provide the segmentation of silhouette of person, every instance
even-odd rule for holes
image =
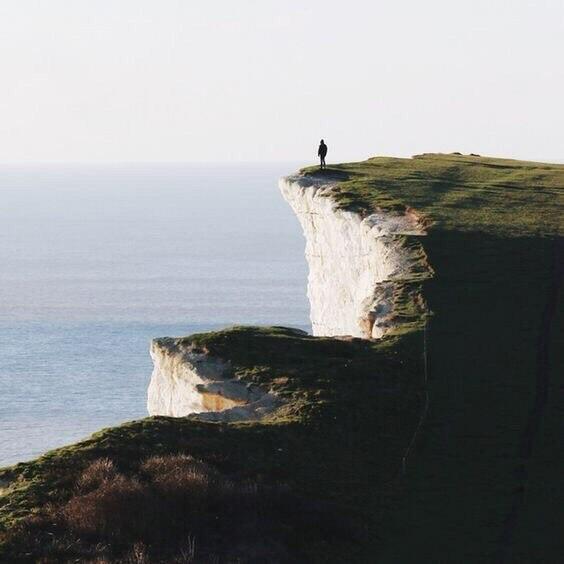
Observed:
[[[319,146],[318,151],[318,156],[320,157],[321,169],[327,168],[326,167],[325,159],[327,152],[328,148],[323,139],[322,139]]]

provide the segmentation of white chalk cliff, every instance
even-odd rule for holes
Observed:
[[[283,195],[294,211],[300,221],[306,240],[305,254],[309,266],[308,293],[313,334],[317,336],[351,336],[365,338],[380,338],[394,326],[394,301],[397,284],[412,277],[412,257],[397,235],[424,235],[425,231],[419,217],[414,213],[378,212],[363,218],[359,213],[339,209],[331,194],[336,185],[325,177],[295,175],[280,179],[279,185]]]
[[[276,407],[277,401],[273,395],[255,386],[249,386],[235,379],[229,363],[195,347],[182,339],[168,338],[161,338],[152,340],[150,352],[154,366],[148,390],[147,408],[150,415],[160,415],[176,417],[191,415],[198,419],[230,421],[258,419]]]
[[[419,256],[417,250],[406,245],[404,235],[424,235],[425,231],[417,214],[382,211],[363,217],[358,213],[340,209],[331,194],[336,185],[325,177],[296,175],[280,179],[280,189],[301,223],[306,240],[306,256],[309,266],[308,290],[313,334],[319,336],[351,336],[363,338],[380,338],[400,323],[395,311],[398,289],[413,280],[413,269]],[[245,385],[234,377],[229,363],[193,346],[187,339],[163,338],[152,340],[151,351],[154,367],[148,391],[148,414],[178,417],[189,415],[198,419],[230,421],[261,418],[280,403],[271,392]]]

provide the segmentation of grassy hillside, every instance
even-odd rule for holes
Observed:
[[[557,562],[564,551],[561,529],[564,518],[564,489],[560,476],[564,464],[561,417],[564,410],[562,356],[562,316],[558,301],[563,259],[564,166],[455,155],[424,155],[411,159],[378,158],[331,167],[325,174],[337,183],[332,195],[342,207],[367,214],[376,209],[415,209],[426,217],[430,233],[421,241],[435,277],[421,281],[424,297],[433,313],[425,333],[415,321],[406,332],[375,342],[308,337],[301,332],[282,328],[239,328],[184,338],[214,355],[231,360],[240,379],[277,391],[285,404],[267,419],[256,423],[223,424],[155,417],[104,430],[84,442],[49,453],[35,461],[0,470],[0,561],[77,559],[105,561],[290,562]],[[427,379],[424,372],[423,344],[427,342]],[[408,449],[420,424],[413,449]]]
[[[339,179],[334,195],[342,207],[368,214],[379,207],[397,209],[413,208],[425,215],[432,227],[422,244],[436,276],[424,282],[423,293],[433,313],[428,332],[430,409],[404,483],[406,489],[393,512],[382,553],[383,562],[557,562],[564,553],[564,540],[560,532],[564,523],[564,484],[559,476],[564,465],[562,418],[564,411],[564,377],[561,293],[564,258],[564,166],[462,155],[423,155],[410,159],[382,158],[331,167],[327,174]]]
[[[56,562],[65,557],[131,561],[137,549],[155,561],[183,561],[189,539],[195,539],[197,562],[235,562],[340,561],[365,558],[365,548],[374,541],[383,501],[401,466],[401,459],[419,413],[422,381],[419,334],[386,343],[313,338],[295,329],[248,327],[184,338],[213,355],[231,359],[236,375],[244,381],[274,389],[285,402],[279,410],[261,423],[223,424],[159,417],[149,418],[99,432],[87,441],[49,453],[37,460],[0,471],[7,490],[0,504],[5,559],[47,557]]]

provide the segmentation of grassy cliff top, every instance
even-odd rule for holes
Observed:
[[[564,165],[454,154],[424,154],[409,158],[375,157],[362,162],[332,165],[324,172],[315,167],[308,167],[302,171],[306,174],[324,175],[339,182],[333,196],[343,208],[369,213],[379,208],[388,209],[414,208],[441,229],[464,231],[479,231],[506,236],[541,235],[563,234],[564,226]]]

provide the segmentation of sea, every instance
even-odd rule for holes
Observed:
[[[299,224],[278,190],[277,179],[298,169],[298,163],[268,164],[87,164],[0,165],[0,466],[28,460],[54,448],[75,442],[102,428],[147,416],[146,399],[152,364],[148,352],[153,337],[178,336],[240,324],[281,325],[310,330],[303,237]]]

